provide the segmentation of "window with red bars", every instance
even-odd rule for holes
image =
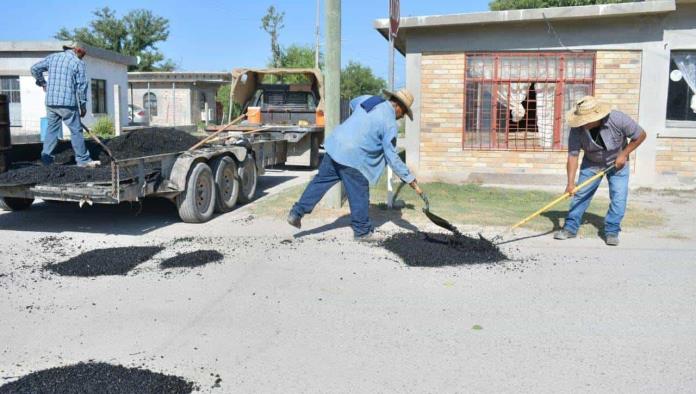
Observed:
[[[525,151],[562,150],[567,144],[569,128],[565,124],[565,114],[579,98],[594,93],[595,65],[595,54],[591,52],[522,52],[472,53],[466,55],[465,76],[463,148],[478,150],[521,150]]]

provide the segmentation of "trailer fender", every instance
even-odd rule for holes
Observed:
[[[177,191],[182,192],[186,189],[186,184],[189,172],[194,165],[199,162],[208,162],[215,158],[224,155],[231,155],[240,163],[246,159],[247,153],[246,148],[240,147],[227,147],[224,149],[213,149],[188,152],[181,155],[177,158],[171,170],[169,177],[170,185],[174,186]]]

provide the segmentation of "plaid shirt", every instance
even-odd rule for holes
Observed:
[[[72,50],[67,50],[63,52],[50,55],[41,61],[35,64],[31,68],[31,72],[38,86],[46,87],[46,97],[45,104],[48,106],[64,106],[77,107],[79,102],[79,107],[86,106],[86,101],[88,84],[86,79],[85,64]],[[49,73],[48,84],[43,75],[44,71]]]

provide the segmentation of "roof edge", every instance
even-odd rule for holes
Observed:
[[[614,17],[671,12],[676,10],[676,0],[650,0],[648,1],[580,6],[558,7],[547,8],[481,12],[409,17],[401,18],[400,29],[427,27],[504,23],[547,20],[564,20],[581,19],[593,17]],[[389,28],[389,19],[383,18],[374,21],[373,27],[378,30]]]
[[[0,52],[58,52],[63,50],[63,46],[72,46],[74,43],[70,41],[51,40],[45,41],[0,41]],[[84,44],[83,45],[87,52],[87,56],[93,57],[129,66],[133,65],[137,65],[137,58],[133,56],[128,56],[112,51]]]

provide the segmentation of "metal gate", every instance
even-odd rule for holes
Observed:
[[[492,53],[467,53],[464,73],[465,89],[464,96],[463,149],[488,150],[500,149],[529,151],[540,150],[559,150],[567,146],[567,135],[569,130],[565,125],[565,114],[577,99],[594,93],[595,52],[496,52]]]

